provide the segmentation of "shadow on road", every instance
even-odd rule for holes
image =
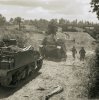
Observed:
[[[45,58],[45,60],[50,61],[57,62],[61,62],[62,61],[66,62],[66,59],[65,58],[61,59],[49,58]]]
[[[19,82],[17,86],[15,87],[4,87],[0,86],[0,99],[6,98],[10,96],[10,95],[14,95],[12,94],[19,90],[24,86],[30,82],[30,81],[34,79],[41,74],[39,71],[38,73],[32,74],[25,79]]]
[[[99,100],[99,75],[98,78],[97,76],[93,86],[90,88],[89,93],[89,99],[92,99]]]

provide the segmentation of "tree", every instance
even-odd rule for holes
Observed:
[[[12,24],[13,24],[14,20],[13,18],[10,18],[9,23]]]
[[[14,21],[18,24],[19,28],[19,30],[21,30],[21,26],[22,18],[20,17],[16,17]]]
[[[97,17],[99,20],[99,0],[91,0],[91,7],[93,8],[93,12],[96,12]]]
[[[52,19],[52,21],[51,19],[48,25],[48,34],[51,34],[56,35],[56,34],[58,27],[57,26],[58,24],[56,19]]]
[[[3,26],[6,22],[6,18],[0,14],[0,26]]]
[[[91,3],[92,11],[96,13],[98,20],[99,18],[99,0],[91,0]],[[97,37],[99,34],[99,25],[94,25],[94,29],[92,30],[88,30],[88,33],[93,37],[96,39],[97,39]],[[87,27],[88,25],[91,26],[89,25],[93,25],[88,22],[86,22]]]
[[[65,19],[61,18],[60,20],[59,18],[59,26],[62,27],[65,23],[66,25]]]

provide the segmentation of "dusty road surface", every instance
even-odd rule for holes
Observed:
[[[71,55],[71,54],[68,53],[68,56],[67,61],[56,62],[44,60],[43,66],[39,73],[35,76],[34,77],[30,76],[27,80],[29,80],[25,83],[20,83],[21,85],[14,89],[8,88],[6,88],[0,87],[0,100],[46,100],[44,99],[45,95],[46,95],[54,89],[57,85],[62,86],[63,90],[63,91],[59,93],[52,96],[49,100],[87,100],[88,90],[88,83],[89,79],[88,78],[90,70],[90,68],[88,67],[86,67],[86,61],[82,62],[79,61],[79,55],[74,61],[73,59]],[[31,77],[33,78],[30,78]]]

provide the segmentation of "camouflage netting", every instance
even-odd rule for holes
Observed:
[[[55,38],[52,34],[47,36],[43,39],[42,44],[45,45],[56,45],[56,39]]]
[[[63,45],[65,43],[64,39],[60,38],[58,38],[58,37],[54,35],[55,36],[51,35],[49,35],[45,37],[42,42],[43,45]]]

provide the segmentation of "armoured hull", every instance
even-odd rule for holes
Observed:
[[[29,75],[31,74],[29,73],[35,73],[39,71],[41,69],[43,61],[42,57],[41,57],[39,52],[38,51],[34,51],[34,50],[30,48],[26,49],[22,49],[18,50],[15,51],[10,48],[12,47],[3,47],[1,48],[0,63],[0,84],[7,87],[13,84],[14,85],[20,81],[21,80],[25,78]]]
[[[41,54],[45,59],[49,59],[62,60],[62,59],[66,60],[66,56],[67,58],[66,53],[66,52],[63,48],[62,46],[50,45],[45,45],[47,46],[42,45],[41,47],[40,45],[40,50]]]
[[[45,58],[48,59],[55,60],[59,60],[59,61],[63,59],[66,60],[67,56],[66,53],[66,49],[65,42],[61,39],[54,37],[56,36],[52,34],[50,35],[49,35],[43,39],[42,43],[39,47],[41,55]]]

